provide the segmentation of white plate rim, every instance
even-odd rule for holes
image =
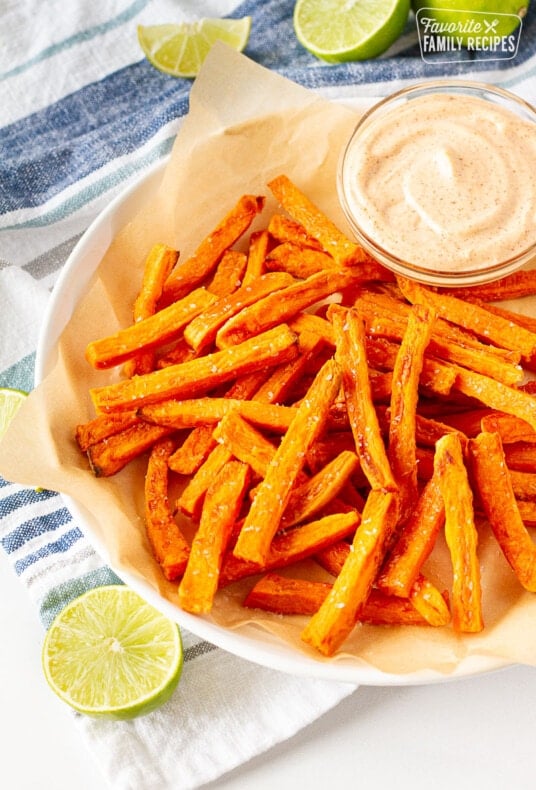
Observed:
[[[72,497],[62,494],[63,499],[88,541],[116,575],[156,608],[193,634],[230,653],[265,667],[300,676],[359,685],[390,686],[422,685],[443,682],[488,673],[511,666],[511,662],[492,657],[474,659],[470,657],[459,663],[452,673],[444,674],[434,670],[421,670],[404,674],[390,674],[369,666],[364,667],[338,660],[315,659],[295,650],[259,627],[247,625],[234,630],[224,628],[212,622],[208,618],[191,615],[163,597],[147,582],[134,574],[116,568],[105,546],[97,537],[97,531],[92,528],[92,515]],[[96,218],[77,242],[58,277],[45,313],[38,341],[35,365],[35,386],[39,385],[52,367],[55,350],[60,336],[100,261],[117,232],[145,201],[151,189],[155,189],[161,178],[169,159],[169,155],[154,164],[118,194]],[[374,100],[366,99],[369,104]]]

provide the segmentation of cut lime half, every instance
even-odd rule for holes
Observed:
[[[247,45],[251,28],[251,16],[238,19],[228,19],[206,18],[190,23],[156,25],[152,26],[138,26],[138,39],[145,56],[157,69],[171,76],[192,78],[197,75],[208,53],[216,41],[221,41],[240,53]]]
[[[410,0],[297,0],[294,10],[294,27],[297,38],[304,47],[317,57],[329,62],[339,62],[369,59],[376,57],[388,49],[402,33],[408,18],[410,7]]]
[[[0,439],[3,437],[11,421],[27,396],[27,393],[20,390],[7,388],[0,388]]]
[[[46,679],[53,691],[65,702],[77,711],[90,716],[114,719],[129,719],[152,712],[169,699],[181,676],[183,661],[182,642],[178,626],[160,613],[129,588],[121,585],[111,585],[92,589],[69,603],[56,617],[46,635],[42,653],[43,667]]]

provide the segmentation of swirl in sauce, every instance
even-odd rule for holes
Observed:
[[[343,183],[348,207],[362,231],[377,245],[398,258],[424,269],[448,272],[484,269],[514,257],[536,243],[536,124],[526,121],[502,106],[471,96],[436,93],[416,98],[371,120],[352,141],[346,154]]]

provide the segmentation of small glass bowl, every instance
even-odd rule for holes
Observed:
[[[511,111],[518,117],[534,125],[536,136],[536,109],[512,93],[494,86],[476,82],[437,80],[418,84],[397,92],[377,103],[361,117],[341,156],[337,177],[337,185],[340,203],[357,241],[377,260],[394,272],[426,284],[453,287],[470,285],[495,280],[513,272],[536,258],[536,240],[511,257],[489,264],[448,270],[430,265],[423,266],[409,260],[405,260],[385,248],[360,226],[351,205],[349,180],[351,159],[356,148],[360,146],[364,132],[388,113],[394,112],[410,101],[433,94],[447,94],[451,96],[468,96],[478,98]],[[528,172],[532,172],[536,179],[536,161],[524,163]],[[405,234],[411,233],[411,228],[405,228]]]

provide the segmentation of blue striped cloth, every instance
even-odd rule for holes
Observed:
[[[252,32],[245,55],[328,98],[383,95],[416,81],[445,76],[465,77],[498,84],[536,102],[536,9],[532,7],[524,21],[518,51],[514,59],[503,60],[465,55],[458,62],[427,63],[422,59],[414,18],[410,17],[404,36],[383,56],[375,61],[329,66],[318,61],[298,44],[292,28],[293,0],[248,0],[239,4],[230,0],[118,0],[79,4],[53,0],[8,0],[2,11],[3,46],[0,55],[2,90],[2,125],[0,137],[0,386],[32,390],[36,342],[51,290],[71,250],[95,216],[123,189],[169,152],[187,107],[191,81],[170,78],[155,70],[142,56],[136,40],[136,25],[188,20],[201,16],[252,16]],[[157,713],[132,723],[111,724],[74,717],[111,786],[124,788],[187,788],[200,786],[292,734],[354,690],[347,685],[292,678],[250,665],[187,633],[185,678],[173,700]],[[90,587],[119,580],[92,549],[58,493],[26,488],[0,479],[0,543],[35,603],[45,627],[67,602]],[[295,696],[301,700],[298,712],[289,717],[287,700]],[[207,759],[203,741],[208,736],[215,745]]]

